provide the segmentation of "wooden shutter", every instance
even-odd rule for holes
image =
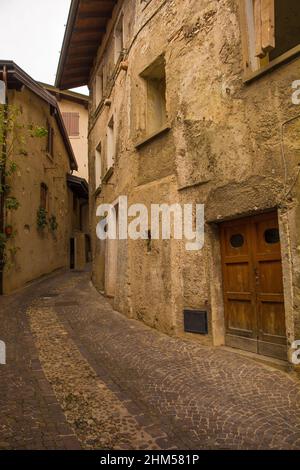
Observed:
[[[53,156],[53,147],[54,135],[54,131],[52,127],[51,127],[49,123],[48,122],[48,126],[47,147],[47,153],[52,156]]]
[[[69,136],[79,136],[79,113],[67,112],[63,113],[62,113],[65,125]]]
[[[260,58],[264,57],[275,48],[275,0],[254,0],[254,11],[255,33],[255,44],[256,56]]]

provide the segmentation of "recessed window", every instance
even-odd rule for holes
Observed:
[[[54,154],[54,131],[49,122],[47,124],[47,152],[52,158]]]
[[[69,137],[78,137],[79,135],[79,122],[80,118],[79,113],[69,112],[64,112],[62,114],[65,126]]]
[[[46,184],[45,183],[41,183],[40,188],[40,208],[46,210],[47,210],[48,202],[48,188]]]
[[[104,83],[103,74],[103,67],[99,72],[96,77],[95,84],[95,108],[97,108],[102,100],[103,98],[103,87]]]
[[[96,187],[97,189],[100,185],[102,180],[102,147],[100,142],[96,148],[95,155],[95,177]]]
[[[264,234],[264,237],[267,244],[276,244],[280,242],[280,236],[279,229],[277,228],[270,228],[272,229],[267,229]]]
[[[122,13],[117,23],[115,30],[115,63],[117,63],[124,50],[124,33],[123,29],[124,17]]]
[[[253,71],[257,71],[272,63],[273,61],[294,48],[300,44],[300,0],[244,0],[245,4],[247,23],[245,26],[247,33],[248,55],[247,66]]]
[[[148,67],[141,75],[146,84],[146,134],[151,135],[160,130],[165,126],[167,122],[166,99],[166,84],[165,61],[164,56],[160,56],[157,60]]]
[[[241,248],[244,244],[244,236],[241,234],[233,234],[230,239],[230,243],[233,248]]]
[[[113,116],[109,122],[107,129],[107,167],[108,171],[111,167],[113,167],[115,159],[115,129],[114,118]]]

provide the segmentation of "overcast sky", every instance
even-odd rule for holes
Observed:
[[[0,0],[0,60],[13,60],[30,75],[36,80],[51,84],[54,84],[57,67],[71,0]],[[76,90],[88,94],[87,87]]]

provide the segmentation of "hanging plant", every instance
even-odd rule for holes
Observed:
[[[58,225],[57,220],[55,215],[52,215],[49,219],[49,226],[52,232],[54,232],[58,229]]]
[[[44,230],[48,223],[47,218],[47,211],[43,208],[39,208],[39,209],[37,212],[37,226],[38,230]]]
[[[20,202],[14,197],[7,197],[5,201],[5,205],[7,210],[18,210],[18,209],[20,206]]]

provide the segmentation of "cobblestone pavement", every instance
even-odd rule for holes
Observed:
[[[0,299],[0,339],[6,341],[8,350],[7,366],[0,366],[0,448],[36,448],[169,449],[300,449],[300,382],[293,377],[230,351],[202,346],[192,342],[169,337],[114,312],[107,300],[100,296],[90,284],[88,273],[61,273],[42,281],[17,294]]]

